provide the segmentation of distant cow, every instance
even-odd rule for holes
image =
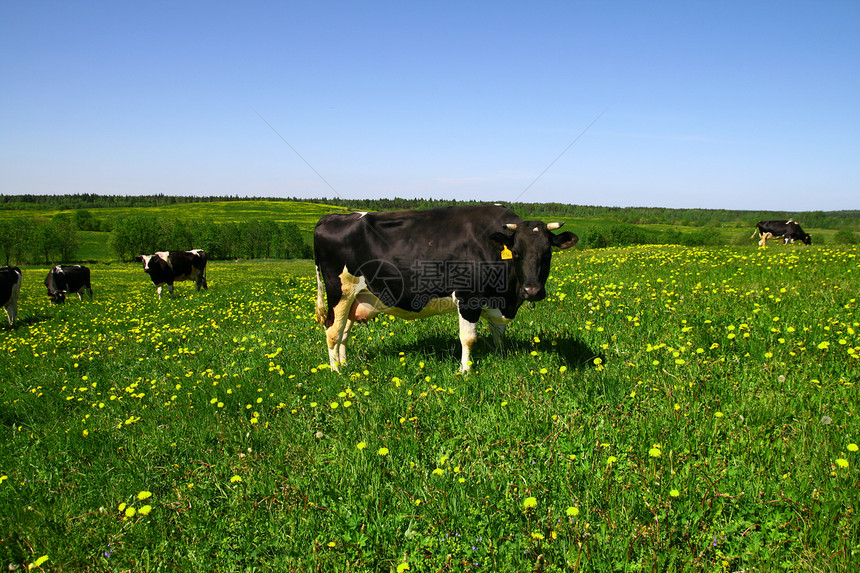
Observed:
[[[753,233],[750,238],[755,238],[757,232],[760,237],[759,245],[764,246],[768,238],[783,238],[784,244],[788,244],[798,240],[807,245],[811,245],[811,236],[803,231],[799,224],[790,219],[787,221],[778,220],[760,221],[756,224],[756,229]]]
[[[174,282],[188,280],[195,281],[197,291],[208,286],[205,274],[207,259],[206,253],[201,249],[195,249],[190,251],[181,251],[157,252],[151,255],[141,255],[140,259],[143,263],[145,272],[151,277],[152,281],[157,288],[158,297],[161,299],[163,288],[165,284],[172,299],[174,290]]]
[[[316,319],[325,326],[330,365],[335,372],[346,361],[346,343],[352,324],[385,313],[410,320],[455,311],[459,313],[459,335],[462,346],[461,372],[471,369],[470,352],[477,339],[477,322],[484,316],[498,348],[501,344],[505,329],[523,303],[542,300],[546,295],[545,286],[550,270],[552,248],[568,249],[579,240],[572,232],[552,233],[562,224],[525,221],[503,206],[456,206],[414,211],[332,214],[319,219],[314,232],[314,246],[318,288]]]
[[[9,325],[12,326],[17,314],[17,305],[22,279],[22,275],[21,270],[17,267],[5,266],[0,269],[0,304],[5,310]]]
[[[62,265],[58,265],[49,271],[45,280],[45,284],[52,302],[56,304],[64,303],[66,298],[67,293],[78,294],[80,300],[83,300],[83,292],[87,292],[91,301],[93,297],[90,279],[90,268],[79,265],[72,266]]]

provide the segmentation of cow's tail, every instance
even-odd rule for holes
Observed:
[[[316,321],[320,324],[325,324],[327,314],[327,310],[325,300],[325,289],[324,284],[319,266],[316,266],[317,292],[317,299],[315,309],[315,313]]]
[[[754,239],[755,238],[757,233],[761,236],[761,232],[757,224],[753,233],[750,238],[750,239]]]

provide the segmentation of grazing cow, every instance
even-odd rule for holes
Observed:
[[[45,280],[45,284],[52,302],[56,304],[60,304],[65,302],[67,293],[74,293],[78,294],[80,300],[83,300],[83,292],[86,291],[89,295],[91,301],[93,297],[90,279],[90,268],[79,265],[72,266],[58,265],[49,271]]]
[[[330,365],[335,372],[346,360],[346,343],[353,321],[365,321],[383,312],[406,319],[414,319],[455,311],[459,313],[459,337],[462,345],[461,372],[470,370],[470,352],[477,339],[477,323],[482,316],[486,319],[497,347],[501,347],[504,330],[524,301],[540,301],[546,296],[545,285],[550,269],[552,247],[567,249],[576,244],[578,237],[571,232],[551,233],[563,224],[525,221],[504,206],[445,207],[423,210],[369,213],[331,214],[320,219],[313,232],[318,289],[316,320],[325,326]]]
[[[12,326],[17,314],[17,305],[22,279],[22,275],[21,270],[17,267],[5,266],[0,269],[0,305],[4,308],[7,315],[9,326]]]
[[[158,252],[151,255],[141,255],[140,259],[143,263],[145,272],[149,274],[154,284],[157,288],[158,298],[161,299],[163,287],[166,285],[171,298],[173,298],[174,282],[179,281],[191,280],[195,281],[197,291],[208,288],[205,274],[207,259],[206,253],[201,249],[195,249],[190,251],[180,251]]]
[[[756,229],[753,233],[750,238],[755,238],[757,232],[760,237],[759,245],[764,246],[768,238],[783,238],[784,244],[788,244],[798,240],[807,245],[811,245],[811,236],[803,231],[799,224],[790,219],[787,221],[778,220],[760,221],[756,224]]]

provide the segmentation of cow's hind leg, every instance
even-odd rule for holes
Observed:
[[[335,308],[334,317],[334,321],[326,330],[326,337],[330,366],[333,371],[339,372],[339,366],[346,364],[346,344],[353,321],[348,318],[349,305],[353,302],[351,300],[344,310],[340,302]]]
[[[346,363],[346,342],[353,322],[349,317],[350,311],[358,292],[365,288],[364,278],[354,277],[345,269],[339,276],[341,283],[341,296],[331,313],[333,317],[331,322],[326,329],[326,338],[330,365],[333,371],[339,372],[339,366]]]
[[[345,326],[341,334],[339,345],[338,360],[339,364],[346,364],[346,353],[347,341],[349,337],[351,329],[354,323],[354,320],[347,319]]]

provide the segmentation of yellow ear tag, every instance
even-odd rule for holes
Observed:
[[[505,246],[504,247],[501,253],[501,259],[504,260],[509,260],[513,258],[513,254],[512,253],[508,248],[509,247]]]

